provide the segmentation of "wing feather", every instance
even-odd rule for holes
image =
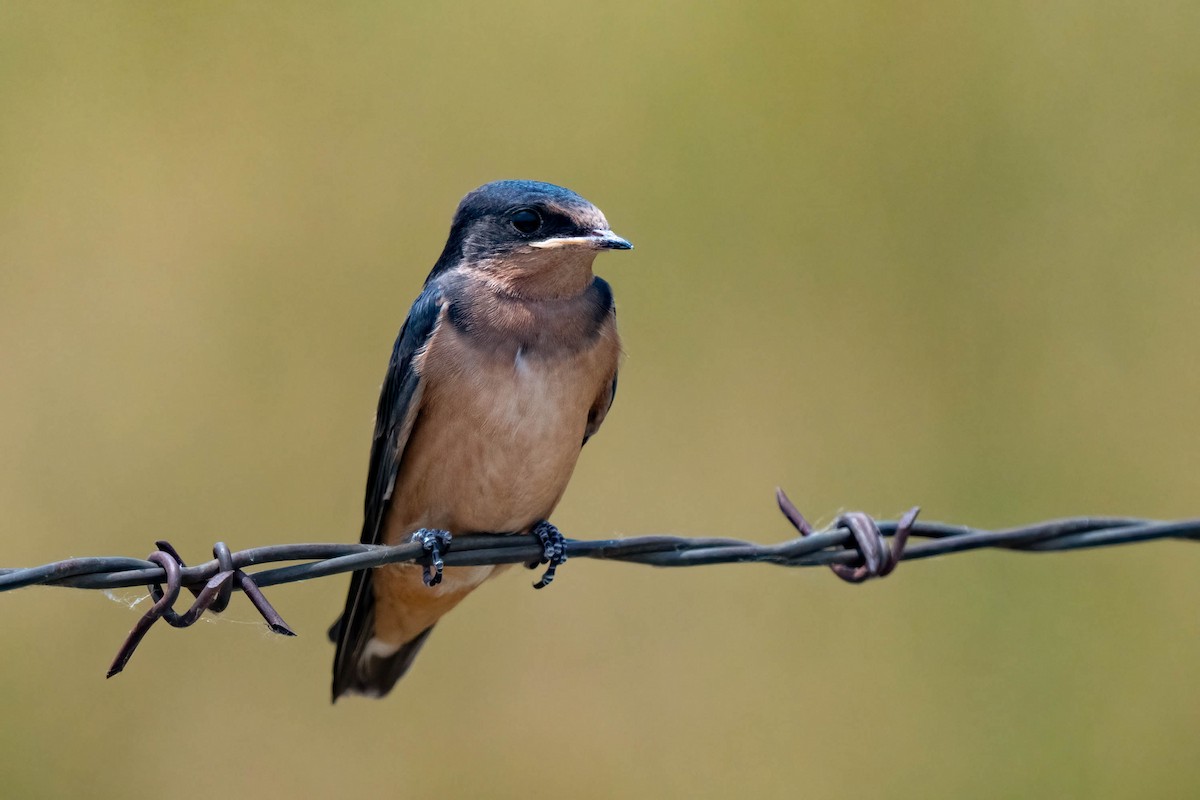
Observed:
[[[436,286],[428,285],[414,303],[396,340],[379,398],[369,464],[364,504],[364,517],[360,541],[368,545],[382,542],[382,526],[403,458],[403,454],[420,409],[422,388],[415,361],[436,328],[443,302]],[[330,630],[330,636],[337,644],[333,672],[333,694],[334,700],[357,682],[357,664],[361,651],[371,637],[373,628],[374,600],[370,569],[353,572],[343,614]]]

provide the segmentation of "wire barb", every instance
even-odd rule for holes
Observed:
[[[849,583],[861,583],[871,578],[881,578],[891,573],[902,558],[906,544],[920,509],[913,506],[897,523],[891,546],[886,541],[878,523],[870,516],[862,512],[848,512],[840,515],[834,524],[834,528],[843,528],[850,531],[853,537],[853,549],[859,553],[861,563],[854,566],[838,563],[829,564],[830,569],[836,576]],[[781,488],[776,488],[776,499],[781,511],[804,538],[814,534],[814,530]]]
[[[136,621],[108,671],[109,678],[122,670],[151,626],[161,617],[177,628],[192,625],[207,611],[224,610],[234,589],[246,594],[274,633],[295,635],[262,594],[261,588],[397,563],[424,563],[432,576],[439,560],[445,568],[535,562],[548,558],[546,543],[536,535],[475,534],[454,537],[431,554],[422,540],[393,546],[319,543],[275,545],[233,552],[221,541],[213,547],[214,560],[188,567],[169,543],[161,541],[146,560],[123,557],[74,558],[30,568],[0,568],[0,592],[36,585],[105,589],[149,585],[155,604]],[[858,582],[888,575],[901,562],[988,548],[1041,552],[1094,548],[1166,539],[1200,541],[1200,519],[1167,522],[1134,518],[1082,517],[1047,521],[1016,528],[989,530],[916,520],[918,509],[913,508],[897,521],[877,521],[860,511],[843,514],[828,528],[816,532],[781,489],[776,496],[781,512],[801,536],[775,544],[760,544],[736,539],[652,536],[590,541],[562,539],[559,563],[569,557],[620,561],[663,567],[681,567],[730,563],[765,563],[788,567],[829,566],[843,581]],[[184,587],[196,597],[188,610],[180,615],[173,607]],[[247,572],[247,567],[280,562],[304,562]],[[925,540],[909,545],[912,536]],[[548,584],[552,569],[542,580]]]
[[[184,614],[177,613],[173,607],[184,585],[182,571],[186,566],[176,550],[169,542],[159,540],[147,560],[164,568],[167,587],[164,591],[160,582],[151,582],[148,586],[154,604],[137,622],[120,647],[106,675],[108,679],[124,670],[137,647],[154,623],[161,618],[174,628],[186,628],[198,621],[205,611],[221,612],[226,608],[232,593],[232,581],[237,579],[239,586],[263,617],[272,631],[278,634],[296,636],[262,594],[250,576],[234,566],[232,553],[224,542],[217,542],[212,549],[220,571],[207,580],[199,590],[193,585],[186,586],[196,599]]]

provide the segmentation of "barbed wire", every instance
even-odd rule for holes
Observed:
[[[547,561],[544,544],[534,535],[473,534],[454,537],[447,547],[431,554],[419,541],[392,546],[327,543],[308,543],[264,546],[233,552],[221,541],[213,547],[214,559],[188,567],[169,543],[161,540],[147,559],[123,557],[81,557],[28,568],[0,568],[0,593],[36,585],[102,590],[147,585],[155,602],[131,630],[108,672],[109,678],[121,671],[152,624],[162,618],[174,627],[189,627],[207,611],[224,611],[235,589],[244,592],[274,633],[296,635],[262,594],[261,588],[400,563],[419,563],[431,568],[527,563],[531,568]],[[781,490],[776,493],[780,509],[801,536],[772,545],[729,538],[695,538],[661,535],[599,540],[565,540],[565,557],[598,559],[665,567],[682,567],[734,563],[765,563],[788,567],[829,566],[841,579],[855,583],[889,574],[898,562],[984,549],[1047,552],[1087,549],[1165,539],[1200,540],[1200,519],[1167,521],[1120,517],[1074,517],[1003,529],[981,529],[935,522],[916,522],[917,507],[897,521],[877,521],[862,512],[843,513],[827,529],[815,531]],[[183,588],[196,596],[192,606],[181,615],[172,608]],[[245,572],[247,568],[293,560],[304,563]],[[908,546],[910,536],[926,540]]]

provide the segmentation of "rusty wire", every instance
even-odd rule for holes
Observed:
[[[801,536],[774,545],[727,538],[691,538],[659,535],[605,540],[566,540],[566,557],[622,561],[662,567],[677,567],[732,563],[766,563],[790,567],[829,566],[841,579],[854,583],[889,574],[899,562],[988,548],[1040,552],[1086,549],[1164,539],[1200,540],[1200,520],[1166,521],[1116,517],[1082,517],[1053,520],[1014,528],[987,530],[934,522],[916,522],[916,507],[897,521],[878,522],[860,511],[842,514],[827,529],[816,532],[781,491],[776,494],[780,509]],[[233,552],[222,542],[213,547],[214,559],[188,567],[169,543],[160,541],[147,559],[120,557],[74,558],[30,568],[0,568],[0,592],[36,585],[94,589],[148,586],[155,602],[130,632],[109,669],[109,678],[121,671],[150,627],[160,618],[173,627],[188,627],[207,611],[223,611],[235,589],[244,593],[276,634],[295,635],[263,595],[260,588],[404,562],[429,564],[428,551],[418,542],[393,546],[325,543],[274,545]],[[543,547],[533,535],[457,535],[440,555],[446,567],[543,562]],[[172,608],[183,588],[196,596],[190,608],[181,615]],[[292,561],[304,562],[246,573],[251,566]],[[926,540],[908,546],[910,536]]]

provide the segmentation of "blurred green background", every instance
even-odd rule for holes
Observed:
[[[239,546],[356,538],[375,397],[395,333],[440,247],[460,195],[486,180],[519,176],[565,184],[597,203],[637,251],[597,262],[615,288],[627,354],[614,413],[585,453],[555,522],[578,538],[660,532],[781,540],[792,533],[772,505],[777,484],[820,523],[851,507],[890,517],[919,502],[926,518],[995,527],[1072,514],[1197,515],[1200,283],[1200,7],[1193,3],[496,4],[8,4],[0,16],[0,565],[30,565],[73,555],[142,555],[162,536],[199,561],[216,538]],[[890,580],[853,589],[823,571],[736,566],[674,571],[577,561],[544,593],[515,571],[484,587],[443,623],[411,674],[386,701],[327,702],[331,651],[323,632],[344,601],[343,577],[278,588],[268,594],[301,637],[270,637],[246,603],[185,633],[157,627],[119,679],[103,675],[142,594],[30,589],[0,597],[0,772],[6,797],[212,796],[235,788],[258,797],[496,796],[643,797],[1195,797],[1200,788],[1194,738],[1200,719],[1200,551],[1178,542],[1063,555],[976,554],[906,565]]]

